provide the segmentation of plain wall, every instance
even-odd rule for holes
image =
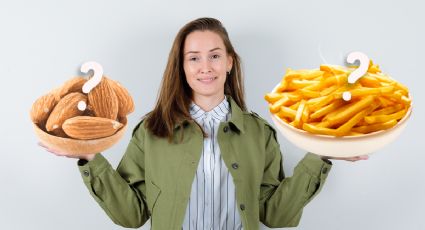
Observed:
[[[323,63],[342,65],[348,52],[356,50],[364,52],[388,74],[409,87],[413,100],[413,112],[407,127],[397,140],[371,155],[369,160],[353,163],[333,160],[333,167],[323,190],[305,209],[300,225],[295,230],[324,229],[331,230],[384,229],[388,230],[409,229],[424,229],[425,187],[423,165],[425,153],[423,144],[424,123],[424,85],[423,54],[425,50],[424,4],[420,0],[388,1],[343,1],[339,0],[309,1],[191,1],[99,1],[8,1],[0,0],[0,54],[1,104],[0,229],[70,229],[123,229],[112,222],[89,194],[80,176],[75,159],[57,157],[38,146],[29,116],[31,105],[37,98],[79,73],[79,68],[83,62],[93,60],[100,63],[109,77],[122,83],[134,98],[136,109],[129,117],[129,128],[121,141],[102,154],[116,167],[130,139],[131,130],[137,123],[140,117],[153,108],[171,45],[178,30],[187,22],[199,17],[207,16],[219,18],[228,30],[232,41],[243,62],[247,103],[249,108],[272,123],[266,103],[263,98],[281,79],[286,69],[316,68]],[[284,158],[285,174],[291,175],[296,164],[306,153],[278,135]],[[150,229],[149,223],[140,229]]]

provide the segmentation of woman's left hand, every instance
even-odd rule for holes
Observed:
[[[361,160],[367,160],[369,158],[368,155],[360,155],[362,156],[348,157],[332,157],[322,156],[321,158],[325,160],[343,160],[353,162]]]

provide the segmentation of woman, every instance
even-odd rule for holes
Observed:
[[[285,177],[282,168],[282,158],[275,130],[263,119],[254,113],[247,112],[244,97],[242,74],[239,58],[232,45],[225,29],[218,20],[211,18],[200,18],[185,25],[178,33],[173,44],[165,71],[158,99],[155,108],[134,128],[130,142],[124,155],[115,171],[101,154],[81,155],[78,163],[83,179],[91,194],[114,222],[120,226],[136,228],[141,226],[151,217],[151,229],[259,229],[259,221],[270,227],[297,226],[300,220],[303,208],[321,189],[331,166],[329,161],[309,152],[297,166],[292,177]],[[57,155],[72,157],[68,154],[47,149]],[[344,159],[354,161],[363,157]]]

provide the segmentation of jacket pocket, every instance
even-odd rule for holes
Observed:
[[[152,213],[158,198],[161,192],[160,188],[151,181],[147,184],[146,190],[147,188],[147,202],[149,214],[150,217]]]

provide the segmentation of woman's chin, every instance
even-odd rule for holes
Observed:
[[[208,90],[198,90],[200,91],[195,91],[194,94],[198,96],[205,97],[219,97],[224,95],[224,91]]]

